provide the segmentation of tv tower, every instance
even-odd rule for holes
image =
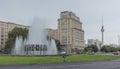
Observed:
[[[102,35],[102,42],[101,46],[105,45],[104,44],[104,30],[103,19],[103,15],[102,18],[102,25],[101,29]]]
[[[120,47],[120,35],[118,35],[118,44]]]

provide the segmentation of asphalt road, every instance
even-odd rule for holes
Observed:
[[[93,62],[89,62],[75,63],[64,63],[50,64],[44,64],[30,65],[6,65],[8,66],[4,65],[0,66],[0,69],[120,69],[120,60],[110,60],[112,61],[107,61]]]

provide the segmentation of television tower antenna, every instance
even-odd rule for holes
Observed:
[[[120,47],[120,35],[118,35],[118,44]]]
[[[105,45],[104,44],[104,30],[103,19],[103,15],[102,18],[102,25],[101,29],[102,35],[102,45],[101,46]]]

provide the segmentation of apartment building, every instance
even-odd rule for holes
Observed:
[[[28,28],[28,26],[18,24],[10,22],[6,22],[0,21],[0,50],[4,49],[5,48],[5,44],[8,38],[8,34],[10,30],[11,31],[13,28],[17,27],[24,28]]]
[[[82,28],[82,22],[81,22],[79,17],[76,16],[76,14],[70,11],[64,11],[60,13],[60,18],[58,20],[58,39],[62,45],[63,50],[64,50],[68,53],[72,53],[78,51],[82,51],[84,48],[84,44],[85,46],[84,41],[84,30]]]

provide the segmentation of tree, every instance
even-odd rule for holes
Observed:
[[[120,47],[119,46],[118,51],[120,51]]]
[[[111,50],[109,45],[104,45],[101,49],[102,52],[110,52],[110,50]]]
[[[12,49],[13,48],[15,43],[16,37],[18,37],[22,36],[23,40],[26,38],[27,38],[28,34],[28,29],[26,28],[21,28],[15,27],[13,30],[8,33],[8,38],[6,42],[5,48],[4,52],[5,50],[5,53],[10,53]]]
[[[23,39],[27,38],[28,34],[28,29],[26,28],[21,28],[15,27],[13,30],[8,33],[8,38],[13,38],[15,41],[16,37],[22,36]]]
[[[61,46],[60,48],[61,45],[59,40],[55,40],[58,51],[61,51]]]
[[[14,39],[12,38],[8,38],[8,39],[5,46],[4,53],[10,53],[12,48],[13,48],[14,44]]]
[[[84,49],[85,52],[92,52],[94,50],[92,48],[86,47]]]
[[[102,52],[114,52],[118,51],[118,48],[112,47],[109,45],[104,45],[101,49]]]
[[[98,47],[95,45],[89,45],[89,46],[84,48],[84,51],[87,52],[97,52],[98,51]]]
[[[118,48],[112,47],[111,48],[111,52],[115,52],[119,50]]]
[[[93,50],[93,52],[97,52],[98,51],[98,47],[95,45],[90,45],[90,46]]]

